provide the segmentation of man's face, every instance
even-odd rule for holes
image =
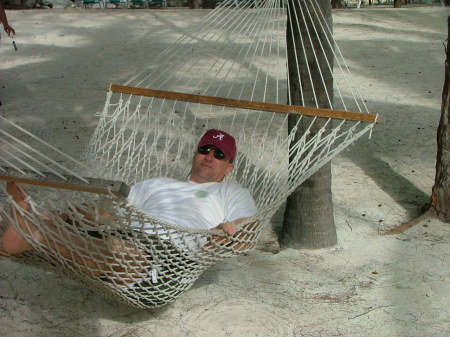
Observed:
[[[210,149],[209,153],[205,154],[200,153],[197,151],[193,157],[191,174],[190,179],[191,180],[198,183],[217,182],[221,182],[226,175],[233,169],[233,164],[229,162],[229,158],[219,159],[215,158],[214,153],[217,148],[213,146],[208,145],[203,148],[208,148]]]

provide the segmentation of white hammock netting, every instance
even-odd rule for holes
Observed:
[[[81,161],[74,160],[52,146],[41,141],[15,124],[1,117],[0,139],[1,145],[0,174],[5,181],[12,175],[19,181],[26,179],[44,180],[44,184],[26,186],[28,209],[22,209],[8,195],[2,184],[5,201],[0,207],[3,229],[11,222],[35,249],[16,256],[0,253],[4,257],[66,275],[132,306],[146,308],[168,304],[189,288],[207,267],[221,259],[248,251],[255,246],[261,226],[266,225],[291,192],[318,169],[347,146],[372,129],[374,121],[367,123],[365,106],[351,80],[351,76],[314,0],[298,2],[301,18],[291,18],[292,22],[308,20],[317,23],[306,36],[313,36],[316,30],[325,31],[330,45],[317,45],[317,53],[334,50],[327,66],[334,67],[333,76],[335,103],[332,92],[327,92],[329,110],[318,109],[316,113],[325,113],[325,117],[298,114],[298,124],[308,124],[299,135],[295,126],[288,131],[288,113],[274,113],[281,105],[272,110],[255,106],[243,108],[243,102],[289,103],[286,41],[287,3],[280,1],[228,1],[213,11],[192,31],[183,36],[142,71],[121,86],[115,86],[107,94],[105,105],[99,116],[99,123]],[[128,204],[118,181],[129,185],[154,177],[171,177],[184,180],[189,176],[192,157],[199,137],[209,128],[219,128],[235,136],[238,144],[238,154],[233,172],[227,178],[249,189],[255,199],[259,212],[239,227],[238,233],[231,238],[216,230],[208,231],[188,229],[163,222]],[[133,93],[137,87],[161,90],[149,97],[144,90],[133,94],[125,93],[130,86]],[[348,118],[335,114],[335,110],[356,111]],[[21,225],[15,213],[19,212],[25,220]],[[313,89],[317,84],[311,77],[300,81],[311,81]],[[195,95],[187,98],[176,92]]]

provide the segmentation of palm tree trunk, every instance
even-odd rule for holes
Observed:
[[[280,239],[281,245],[285,247],[302,248],[321,248],[336,245],[337,239],[333,211],[331,187],[331,165],[327,164],[306,181],[288,198],[284,217],[284,221]],[[288,104],[326,108],[331,108],[326,95],[326,89],[332,94],[333,80],[332,74],[324,59],[333,60],[331,46],[325,55],[321,52],[318,44],[318,40],[325,41],[325,33],[311,28],[313,24],[318,27],[309,16],[304,16],[306,20],[299,20],[299,27],[292,19],[288,21],[287,39],[291,102]],[[323,16],[331,28],[331,2],[326,0],[312,0],[317,2],[322,11]],[[290,18],[301,18],[299,6],[305,6],[305,0],[290,0]],[[310,124],[311,118],[304,118],[298,128],[297,135],[301,137],[305,129]],[[325,121],[314,123],[314,128],[310,129],[312,137],[324,125]],[[289,129],[297,123],[297,116],[289,116]],[[307,31],[308,26],[312,39],[305,35]],[[313,56],[314,48],[318,57],[317,62]],[[309,81],[308,68],[311,73],[312,81]],[[323,82],[320,76],[322,72]],[[327,45],[324,41],[322,45]],[[303,96],[299,93],[303,91]],[[299,43],[300,39],[304,42]]]
[[[445,78],[442,97],[441,117],[437,133],[437,151],[436,170],[435,183],[432,189],[430,208],[435,211],[441,220],[450,223],[450,111],[449,113],[450,105],[450,69],[449,65],[450,59],[449,41],[450,37],[450,16],[448,19],[448,36],[446,52],[445,73]]]

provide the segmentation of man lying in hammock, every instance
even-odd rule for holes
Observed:
[[[236,144],[234,138],[226,132],[212,129],[206,132],[199,141],[197,150],[193,158],[190,176],[188,181],[179,181],[167,178],[159,178],[147,180],[132,186],[128,199],[132,204],[159,219],[182,226],[201,229],[219,228],[229,235],[235,234],[237,225],[256,213],[256,207],[253,199],[247,190],[234,183],[222,182],[226,175],[233,170],[233,162],[236,156]],[[94,252],[88,256],[74,256],[72,248],[64,246],[61,242],[69,242],[81,249],[86,243],[73,234],[61,232],[62,238],[60,242],[52,242],[46,238],[46,234],[39,232],[33,224],[28,222],[20,212],[12,209],[13,217],[24,232],[32,236],[34,240],[45,244],[66,258],[74,261],[78,269],[85,274],[96,276],[100,274],[92,270],[108,269],[108,257],[112,262],[117,256],[116,252],[138,256],[143,256],[142,252],[131,243],[120,239],[114,239],[113,245],[109,242],[102,243],[97,240]],[[1,251],[14,255],[35,249],[15,228],[12,224],[9,224],[3,234]],[[20,207],[26,210],[31,207],[26,201],[26,193],[20,185],[12,182],[7,182],[7,191]],[[101,258],[105,261],[100,264]],[[72,219],[66,219],[68,223]]]
[[[237,224],[256,213],[256,206],[248,190],[234,183],[222,183],[222,179],[233,170],[233,162],[236,157],[236,142],[232,136],[223,131],[212,129],[204,134],[198,144],[197,151],[193,158],[189,181],[182,181],[166,178],[157,178],[138,183],[132,187],[128,198],[136,206],[159,219],[182,226],[190,228],[204,229],[219,228],[231,236],[235,233]]]

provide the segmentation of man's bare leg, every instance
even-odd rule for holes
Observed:
[[[124,273],[133,277],[137,277],[145,272],[147,262],[144,253],[138,248],[132,244],[116,238],[111,238],[108,240],[97,240],[89,244],[77,236],[77,233],[69,231],[60,233],[61,237],[59,242],[63,241],[71,243],[72,247],[68,247],[52,240],[46,240],[46,237],[29,221],[23,217],[19,211],[13,208],[11,210],[11,217],[16,220],[22,230],[33,237],[37,241],[44,244],[46,248],[57,252],[62,256],[66,258],[68,263],[85,275],[101,277],[116,272]],[[17,255],[27,251],[34,250],[34,247],[25,240],[12,224],[9,223],[3,234],[2,241],[3,246],[0,251],[13,255]],[[14,201],[24,210],[28,210],[30,206],[26,201],[26,194],[22,186],[13,182],[7,182],[7,193],[11,195]],[[134,255],[135,258],[122,266],[117,264],[119,255],[127,261],[127,255]],[[92,222],[89,214],[83,214],[85,218]],[[85,254],[81,252],[89,252],[90,257]],[[52,223],[48,221],[48,225],[52,228]],[[80,250],[80,255],[74,252]],[[128,283],[126,280],[122,283]],[[49,219],[43,219],[49,221]]]

